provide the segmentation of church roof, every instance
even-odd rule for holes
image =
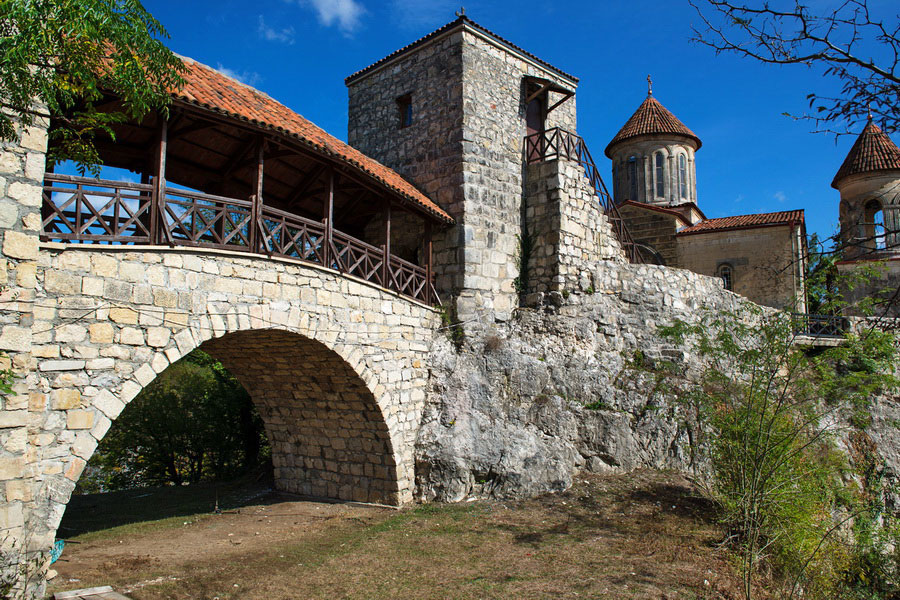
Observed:
[[[713,232],[726,230],[743,229],[781,225],[789,225],[804,222],[804,210],[782,211],[778,212],[731,216],[704,220],[692,226],[679,230],[677,235],[682,235]]]
[[[870,118],[867,124],[855,142],[834,178],[831,184],[835,189],[841,180],[851,175],[862,173],[893,170],[900,170],[900,149],[893,142]]]
[[[672,113],[668,110],[651,95],[647,97],[607,146],[604,153],[610,158],[610,148],[623,141],[639,136],[648,135],[673,134],[689,138],[696,142],[698,150],[701,145],[700,139]]]
[[[185,81],[184,86],[173,93],[173,97],[177,100],[270,130],[295,140],[317,152],[360,171],[414,205],[444,222],[453,223],[453,218],[397,173],[326,132],[303,117],[264,93],[229,77],[190,58],[181,57],[186,69],[182,74]]]

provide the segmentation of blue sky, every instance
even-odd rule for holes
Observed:
[[[708,217],[806,208],[808,230],[830,235],[835,229],[839,196],[829,185],[854,139],[810,133],[811,123],[791,119],[783,113],[803,114],[809,91],[828,91],[836,86],[815,69],[761,65],[739,57],[715,54],[709,49],[690,42],[692,24],[700,25],[696,13],[686,0],[583,0],[550,3],[545,0],[464,1],[468,17],[581,80],[577,93],[579,134],[585,138],[605,176],[610,171],[602,150],[646,96],[646,74],[653,76],[655,97],[699,136],[704,143],[697,155],[698,200]],[[337,137],[347,139],[347,94],[343,78],[454,19],[461,0],[193,0],[189,1],[145,0],[145,6],[169,29],[169,47],[261,89]],[[833,0],[812,0],[815,5],[833,5]],[[878,0],[869,5],[890,5]]]

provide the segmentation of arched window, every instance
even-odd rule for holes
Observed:
[[[655,178],[656,196],[661,198],[665,197],[664,172],[664,159],[662,151],[655,154]]]
[[[630,197],[628,199],[636,201],[638,197],[637,162],[637,159],[634,155],[628,158],[628,173],[630,189]]]
[[[733,291],[733,269],[731,265],[726,263],[719,266],[718,269],[718,276],[722,279],[723,283],[724,289],[731,291]]]
[[[680,154],[678,158],[678,181],[680,198],[687,199],[687,176],[686,159],[684,154]]]
[[[864,247],[873,250],[883,250],[886,246],[886,233],[884,221],[884,214],[880,202],[873,199],[865,205],[863,221],[863,232],[864,238],[863,243]]]

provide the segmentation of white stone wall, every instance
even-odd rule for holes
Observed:
[[[526,223],[531,246],[527,268],[524,274],[527,278],[526,293],[586,291],[596,289],[605,261],[625,262],[623,251],[604,213],[594,190],[578,163],[566,160],[556,160],[527,166],[526,174]]]

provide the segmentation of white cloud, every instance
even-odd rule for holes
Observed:
[[[217,63],[216,70],[225,76],[230,77],[240,82],[250,86],[253,86],[261,80],[260,74],[252,71],[236,71],[225,66],[221,63]]]
[[[442,25],[456,19],[455,12],[459,7],[461,0],[391,0],[391,6],[395,21],[406,27],[417,27]]]
[[[294,35],[295,31],[293,26],[277,29],[266,25],[264,18],[261,14],[258,20],[258,33],[262,39],[273,42],[282,43],[290,45],[294,43]]]
[[[783,203],[787,201],[787,197],[785,193],[781,190],[777,191],[773,194],[773,198],[780,203]]]
[[[359,27],[362,15],[366,12],[363,6],[355,0],[296,0],[302,5],[311,7],[316,11],[320,24],[327,26],[337,25],[340,30],[347,34],[351,33]]]

